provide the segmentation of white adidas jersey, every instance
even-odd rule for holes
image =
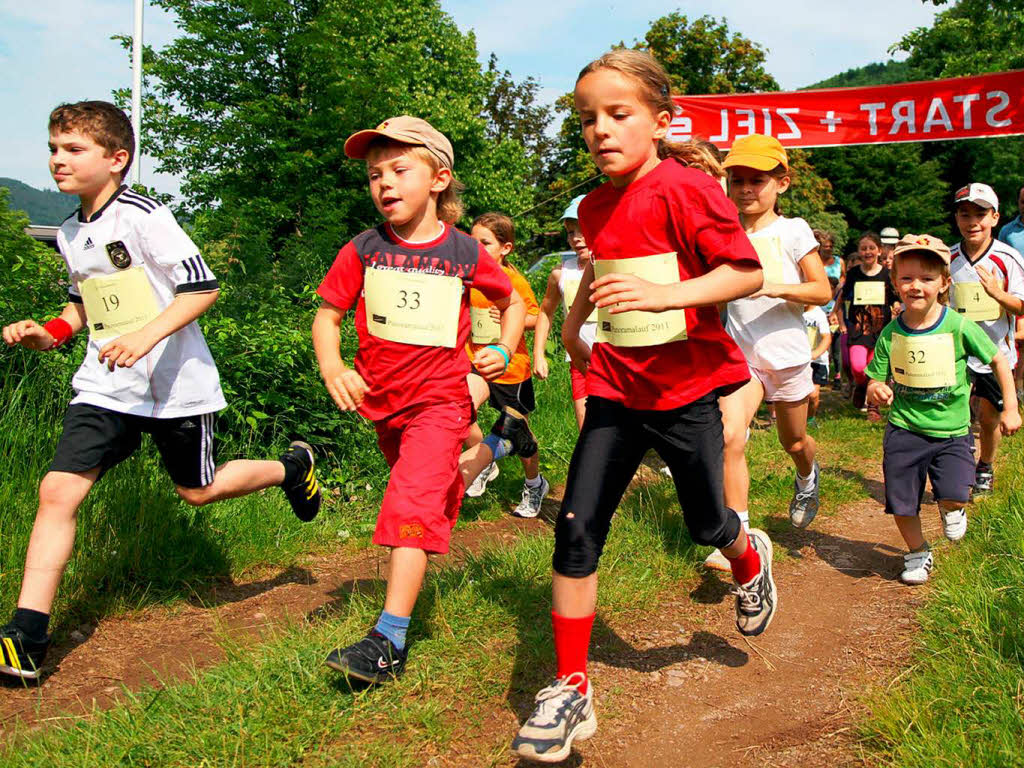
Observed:
[[[197,248],[165,206],[124,186],[87,221],[82,221],[80,209],[63,222],[58,233],[58,246],[67,266],[70,281],[69,299],[82,304],[82,284],[91,277],[116,275],[132,268],[141,268],[152,289],[157,312],[163,312],[178,293],[214,291],[219,285]],[[214,412],[226,407],[216,366],[198,324],[193,322],[161,341],[131,368],[116,368],[112,372],[98,358],[98,352],[111,338],[89,339],[85,358],[71,383],[76,394],[72,402],[89,404],[132,415],[162,418],[174,418]]]
[[[974,268],[979,265],[992,272],[1002,281],[1004,290],[1013,296],[1024,300],[1024,258],[1017,250],[1006,244],[994,239],[988,250],[972,263],[962,251],[962,243],[958,243],[951,248],[951,275],[954,283],[977,283],[981,280]],[[1014,342],[1015,318],[1004,310],[996,320],[978,322],[1013,367],[1017,362],[1016,346]],[[973,370],[980,373],[990,373],[992,368],[974,357],[970,357],[967,365]],[[951,290],[950,303],[955,308],[955,301]]]

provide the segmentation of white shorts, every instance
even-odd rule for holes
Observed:
[[[756,377],[761,383],[764,389],[764,402],[799,402],[810,396],[814,389],[811,366],[809,362],[801,365],[775,370],[759,369],[748,365],[752,377]]]

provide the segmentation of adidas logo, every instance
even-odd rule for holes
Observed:
[[[82,250],[89,250],[95,247],[91,237],[87,237]]]

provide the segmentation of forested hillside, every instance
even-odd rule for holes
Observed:
[[[57,225],[78,206],[77,198],[50,190],[40,190],[14,179],[0,177],[0,187],[5,187],[10,191],[9,204],[12,209],[25,212],[33,225]]]

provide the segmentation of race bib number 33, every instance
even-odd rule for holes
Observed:
[[[998,320],[1003,310],[998,302],[986,293],[981,283],[975,282],[954,283],[952,287],[953,291],[953,304],[957,312],[976,322]]]
[[[885,305],[885,283],[878,281],[862,281],[855,284],[853,302],[854,305]]]
[[[135,267],[114,274],[91,277],[81,283],[80,291],[88,323],[90,338],[97,340],[115,338],[141,329],[159,315],[160,311],[151,285],[142,267]]]
[[[659,345],[687,339],[685,310],[671,310],[663,312],[631,311],[611,315],[608,307],[598,308],[598,318],[596,340],[622,347],[638,347]],[[652,283],[667,284],[679,282],[678,260],[675,253],[661,254],[627,259],[607,260],[599,259],[594,262],[595,276],[599,278],[608,274],[631,274]]]
[[[366,269],[364,275],[364,294],[367,326],[371,335],[385,340],[422,346],[437,346],[451,348],[456,346],[463,287],[462,280],[457,277],[418,272],[404,272],[370,267]]]
[[[956,367],[953,335],[949,333],[908,336],[894,333],[892,336],[891,365],[894,380],[899,384],[916,389],[935,389],[956,386]]]

